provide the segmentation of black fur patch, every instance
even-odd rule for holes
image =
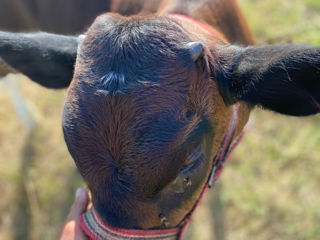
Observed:
[[[79,53],[80,62],[90,62],[88,68],[96,76],[100,76],[100,81],[94,83],[100,90],[104,90],[108,93],[123,93],[127,90],[140,84],[154,84],[167,77],[169,72],[175,67],[174,62],[184,62],[183,64],[191,66],[193,63],[188,51],[186,43],[190,42],[190,40],[177,25],[163,18],[145,19],[137,17],[129,20],[125,18],[121,18],[116,21],[112,21],[112,17],[106,21],[98,21],[88,33]]]

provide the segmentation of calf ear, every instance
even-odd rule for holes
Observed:
[[[24,74],[34,81],[48,88],[63,88],[69,86],[72,79],[73,71],[77,53],[78,37],[66,36],[44,33],[33,33],[29,34],[17,33],[0,32],[0,58],[17,70]]]
[[[241,100],[255,105],[259,105],[264,108],[288,115],[303,116],[320,113],[320,48],[314,48],[306,46],[288,45],[274,45],[274,46],[239,48],[233,48],[233,55],[230,67],[224,78],[220,78],[220,84],[224,98],[229,103]]]

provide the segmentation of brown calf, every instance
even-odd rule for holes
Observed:
[[[91,191],[94,209],[105,224],[113,227],[131,229],[156,229],[181,227],[196,204],[218,162],[217,161],[229,132],[229,124],[233,119],[235,106],[239,106],[237,113],[238,122],[231,137],[235,139],[239,135],[246,123],[251,109],[257,105],[283,114],[301,116],[320,113],[320,49],[306,46],[282,45],[259,47],[242,47],[253,43],[249,30],[235,2],[231,0],[201,1],[164,0],[160,1],[113,1],[110,9],[121,14],[107,13],[98,17],[82,38],[42,34],[20,34],[0,33],[0,44],[1,56],[10,64],[44,86],[59,88],[70,85],[63,116],[63,130],[69,150]],[[76,63],[72,82],[71,76],[75,59]]]

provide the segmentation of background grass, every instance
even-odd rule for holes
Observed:
[[[319,239],[320,235],[320,157],[320,117],[296,118],[284,116],[256,109],[252,116],[247,134],[230,161],[217,186],[207,194],[203,204],[199,208],[189,229],[186,239],[278,239],[298,240],[303,239]],[[38,126],[33,133],[27,133],[16,114],[10,97],[5,88],[0,85],[0,192],[0,239],[54,239],[62,225],[73,198],[74,190],[83,183],[66,148],[61,131],[61,117],[63,102],[66,92],[45,89],[25,79],[22,83],[22,90],[37,117]],[[320,45],[320,0],[238,0],[254,34],[257,44],[280,43],[288,42]]]

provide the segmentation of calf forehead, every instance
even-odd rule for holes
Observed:
[[[77,62],[82,66],[75,70],[92,75],[101,83],[112,91],[115,87],[125,88],[129,88],[139,83],[152,82],[158,82],[162,79],[167,79],[184,71],[186,67],[190,67],[193,63],[186,45],[190,40],[187,34],[176,24],[162,17],[147,18],[137,17],[130,18],[117,16],[106,14],[98,18],[88,31],[84,40],[81,44]]]
[[[124,126],[123,131],[117,130],[120,135],[107,133],[115,138],[124,139],[124,135],[136,135],[134,140],[139,142],[139,132],[149,132],[145,129],[150,129],[149,142],[160,142],[165,139],[155,138],[153,132],[163,130],[168,124],[176,126],[177,130],[182,128],[177,122],[187,103],[188,95],[192,80],[195,75],[195,66],[186,45],[190,40],[187,34],[175,23],[162,17],[146,18],[138,17],[128,18],[106,14],[98,18],[88,31],[80,47],[77,60],[75,76],[71,87],[73,96],[77,99],[76,104],[81,105],[72,107],[79,109],[77,122],[85,116],[92,116],[92,121],[99,125],[96,129],[90,128],[90,133],[94,134],[102,129],[117,129],[118,125]],[[148,148],[148,142],[140,141],[144,148]],[[74,104],[74,101],[67,101],[67,105]],[[110,144],[117,141],[111,139]],[[89,122],[86,117],[85,123]]]
[[[81,48],[83,54],[81,56],[92,53],[90,50],[103,50],[103,55],[108,57],[117,55],[120,58],[130,57],[130,54],[136,53],[147,53],[151,51],[152,54],[148,54],[149,57],[163,55],[169,57],[177,54],[181,51],[184,50],[183,43],[190,41],[188,36],[180,27],[180,26],[166,18],[162,17],[145,18],[141,17],[129,17],[115,16],[109,17],[107,13],[105,16],[99,16],[90,28],[86,35],[86,40]],[[94,56],[97,58],[101,57],[97,52]]]

